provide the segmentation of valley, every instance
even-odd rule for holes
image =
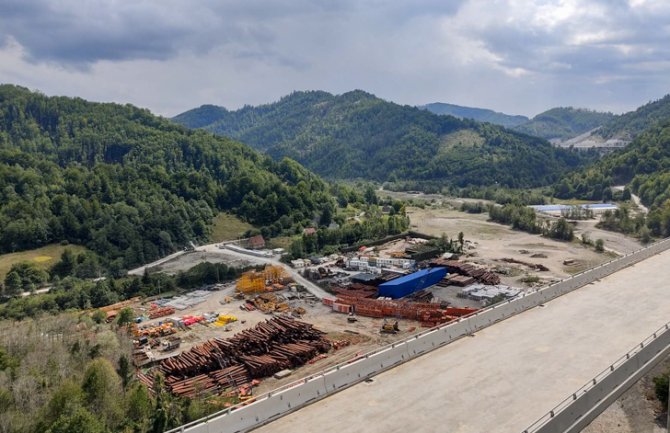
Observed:
[[[532,119],[498,117],[520,131],[395,104],[359,90],[338,95],[323,92],[295,92],[271,104],[232,111],[207,105],[167,120],[135,107],[48,96],[7,84],[0,87],[0,187],[0,274],[0,317],[9,337],[0,338],[0,398],[8,399],[10,409],[0,413],[0,424],[15,425],[22,432],[44,427],[33,416],[51,405],[67,412],[60,394],[88,389],[86,376],[105,368],[116,403],[101,409],[84,400],[76,404],[78,413],[100,415],[109,432],[121,431],[123,412],[137,431],[146,431],[153,422],[161,432],[229,407],[243,407],[257,395],[293,385],[297,379],[343,364],[429,329],[459,322],[488,307],[515,300],[636,251],[669,234],[667,119],[639,131],[644,113],[662,113],[665,99],[625,116],[574,109],[552,109]],[[599,417],[587,431],[627,433],[637,422],[652,428],[659,406],[651,397],[654,378],[666,372],[660,366]],[[36,352],[15,338],[34,340],[33,325],[48,335],[72,334],[69,351],[55,350],[63,363],[57,379],[47,383],[40,403],[20,399],[23,384],[9,374],[48,376],[48,365],[27,360]],[[547,139],[575,144],[601,133],[604,140],[632,139],[605,155],[552,145]],[[144,400],[142,412],[131,412],[128,398]],[[49,415],[47,425],[56,426],[59,416]],[[610,122],[626,119],[616,133]],[[475,110],[476,115],[506,115]],[[424,275],[438,275],[429,285]]]

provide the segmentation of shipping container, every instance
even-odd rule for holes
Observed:
[[[447,275],[447,268],[443,267],[435,267],[426,269],[395,279],[379,285],[379,296],[389,297],[394,299],[401,298],[415,292],[434,285],[441,280]]]

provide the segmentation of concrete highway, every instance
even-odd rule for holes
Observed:
[[[665,252],[554,300],[541,307],[537,307],[374,377],[371,382],[359,384],[290,414],[256,430],[260,433],[361,431],[386,433],[393,432],[447,432],[470,433],[493,432],[520,432],[642,340],[670,320],[670,290],[664,270],[670,267],[670,252]]]

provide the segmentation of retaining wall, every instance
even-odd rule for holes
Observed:
[[[234,407],[172,430],[168,433],[184,432],[193,433],[227,433],[247,431],[280,417],[311,403],[409,360],[531,308],[535,307],[652,256],[670,248],[670,239],[666,239],[632,253],[556,283],[527,293],[517,298],[494,305],[451,323],[427,330],[410,337],[357,358],[330,368],[320,373],[282,387],[267,394],[257,397],[256,401],[248,405]]]

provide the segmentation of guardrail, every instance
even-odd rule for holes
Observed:
[[[588,382],[527,428],[523,433],[579,432],[630,387],[636,381],[650,370],[670,353],[670,321],[641,342]]]
[[[239,432],[253,429],[332,394],[467,335],[472,334],[493,324],[535,307],[670,248],[670,239],[666,239],[547,286],[527,292],[516,298],[499,303],[452,322],[422,331],[407,338],[329,368],[321,372],[280,387],[256,398],[253,403],[246,405],[237,405],[171,430],[166,433],[186,432],[191,433]]]

